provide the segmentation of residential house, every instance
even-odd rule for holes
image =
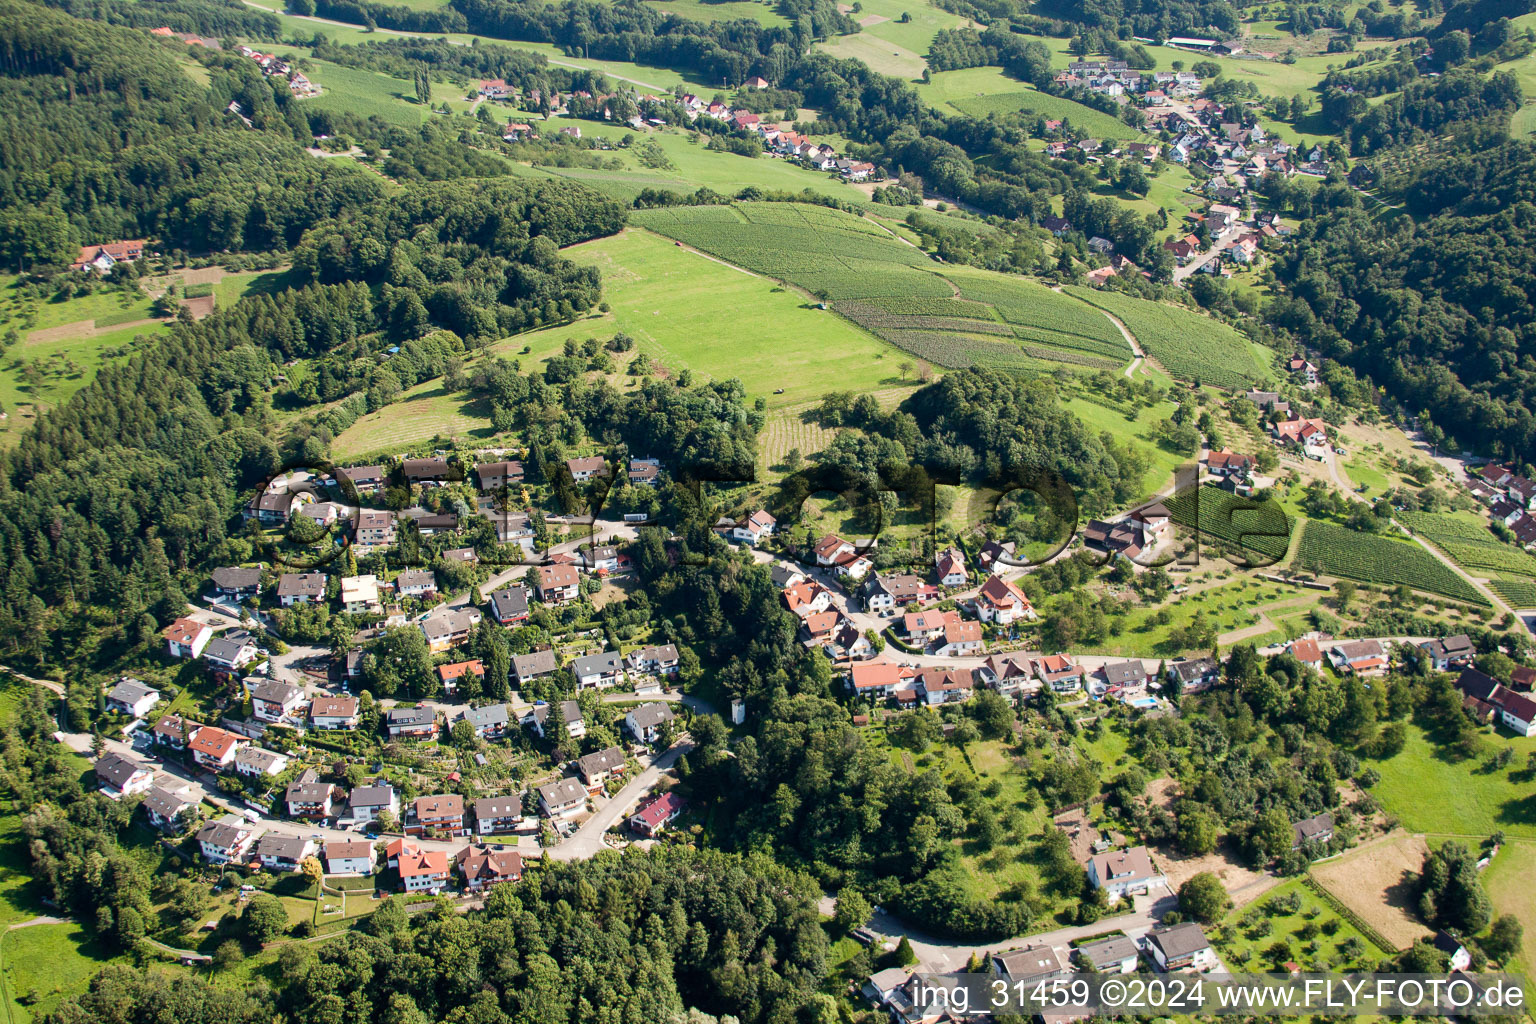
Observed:
[[[1298,418],[1274,424],[1271,428],[1271,434],[1278,441],[1310,447],[1324,447],[1328,446],[1327,426],[1321,419],[1311,418]]]
[[[1070,693],[1083,688],[1086,672],[1076,665],[1068,654],[1053,654],[1037,657],[1034,661],[1035,672],[1042,684],[1059,693]]]
[[[310,726],[317,729],[331,730],[354,729],[358,724],[359,698],[343,695],[342,697],[317,697],[312,700],[309,712]]]
[[[287,815],[292,818],[313,819],[327,819],[333,815],[333,804],[338,803],[342,795],[341,787],[320,781],[318,772],[314,769],[306,769],[287,786],[284,797]]]
[[[1213,451],[1207,455],[1207,468],[1210,475],[1225,478],[1247,479],[1257,463],[1253,456],[1226,451]]]
[[[173,659],[191,659],[199,657],[213,635],[212,630],[207,624],[188,618],[178,618],[161,633],[166,640],[168,652]]]
[[[432,739],[437,733],[437,720],[436,711],[429,707],[420,707],[408,708],[396,707],[388,710],[385,717],[386,731],[390,738],[405,739]]]
[[[443,653],[467,641],[472,629],[484,618],[478,609],[467,607],[437,609],[419,623],[430,650],[434,653]]]
[[[1124,974],[1134,972],[1139,964],[1139,948],[1135,940],[1124,935],[1120,935],[1080,946],[1073,951],[1079,962],[1090,967],[1098,974]]]
[[[1208,689],[1218,680],[1221,668],[1214,658],[1207,657],[1182,659],[1169,663],[1166,670],[1167,679],[1178,686],[1180,692],[1195,693]]]
[[[871,661],[853,664],[850,671],[850,684],[854,693],[859,695],[868,694],[878,697],[893,696],[896,690],[911,687],[917,670],[891,662]]]
[[[1293,824],[1293,849],[1298,849],[1309,843],[1324,844],[1331,842],[1334,834],[1334,818],[1330,813],[1324,812]]]
[[[383,465],[369,465],[371,466],[343,467],[338,469],[338,475],[349,482],[358,494],[377,494],[382,492],[386,474]]]
[[[630,666],[635,672],[662,675],[675,675],[679,668],[680,659],[677,647],[673,644],[645,647],[633,652],[628,657]]]
[[[291,514],[297,498],[285,490],[266,491],[251,498],[241,515],[247,520],[255,520],[266,525],[274,525],[285,523]]]
[[[974,687],[973,673],[967,669],[948,669],[933,667],[923,669],[919,675],[919,685],[925,702],[931,706],[966,701],[971,697]]]
[[[432,833],[453,837],[466,835],[463,798],[456,794],[439,794],[419,797],[412,803],[404,830],[408,834],[419,836]]]
[[[1471,663],[1476,653],[1475,647],[1466,633],[1443,638],[1443,639],[1424,641],[1419,646],[1425,652],[1431,668],[1436,671],[1445,671],[1455,668],[1463,668]]]
[[[977,678],[980,683],[1009,696],[1021,693],[1027,694],[1037,692],[1043,685],[1035,675],[1034,661],[1037,656],[1025,651],[990,655],[977,669]]]
[[[908,642],[915,645],[924,645],[935,640],[943,634],[946,624],[950,621],[958,621],[960,617],[958,611],[942,611],[936,609],[905,613],[902,620],[902,630]]]
[[[523,819],[523,805],[521,796],[517,794],[513,795],[478,799],[474,803],[471,811],[475,834],[483,835],[510,832],[519,827]]]
[[[1323,663],[1323,657],[1318,642],[1315,638],[1307,637],[1292,641],[1289,647],[1290,652],[1299,662],[1316,670],[1321,670]]]
[[[446,482],[452,474],[446,459],[442,457],[404,459],[401,468],[403,475],[409,484],[423,484],[433,486]]]
[[[95,762],[93,768],[100,789],[114,799],[127,795],[147,792],[153,784],[154,778],[153,770],[134,760],[114,752],[107,752]]]
[[[259,596],[261,584],[261,569],[252,567],[221,567],[214,569],[210,575],[215,591],[222,596],[232,598],[238,601]]]
[[[521,585],[513,585],[494,592],[490,595],[489,601],[492,614],[496,621],[505,626],[517,625],[529,619],[528,590]]]
[[[523,686],[534,680],[553,674],[560,667],[554,650],[544,649],[521,655],[515,655],[512,660],[512,669],[519,685]]]
[[[215,864],[241,862],[246,858],[255,837],[254,829],[243,823],[220,821],[210,821],[195,834],[205,860]]]
[[[629,732],[637,741],[648,744],[657,742],[661,735],[663,725],[673,720],[675,715],[666,703],[652,702],[634,708],[626,715],[625,724]]]
[[[601,456],[584,457],[567,459],[565,465],[575,482],[584,482],[596,476],[608,476],[608,468],[606,460]]]
[[[983,646],[981,623],[962,619],[956,617],[946,621],[943,632],[936,645],[934,653],[942,657],[957,657],[973,655],[979,652]]]
[[[1200,926],[1193,922],[1185,922],[1171,927],[1154,930],[1147,936],[1146,947],[1157,967],[1165,972],[1189,969],[1198,970],[1213,962],[1214,956],[1209,942]]]
[[[801,634],[804,642],[811,646],[826,645],[832,641],[844,620],[842,613],[835,609],[829,609],[824,611],[814,612],[802,617]]]
[[[940,585],[952,587],[963,585],[967,579],[965,557],[957,548],[949,547],[939,552],[935,557],[935,575]]]
[[[661,468],[660,460],[652,458],[633,458],[629,460],[628,473],[629,483],[634,486],[646,486],[655,487],[659,480]]]
[[[177,715],[166,715],[155,724],[152,734],[154,744],[177,750],[184,750],[202,726],[198,723],[188,721]]]
[[[587,790],[577,779],[566,777],[538,788],[540,811],[547,817],[554,819],[566,819],[584,811],[588,795]]]
[[[1112,903],[1124,897],[1147,891],[1153,883],[1162,881],[1162,877],[1153,867],[1147,847],[1139,846],[1126,850],[1110,851],[1094,854],[1089,860],[1086,870],[1088,881],[1095,888],[1104,890]]]
[[[1017,585],[997,575],[991,575],[983,584],[975,601],[977,616],[984,622],[992,622],[1004,627],[1020,620],[1034,620],[1037,616],[1031,603]]]
[[[499,703],[476,708],[465,709],[459,716],[459,720],[468,721],[479,737],[489,740],[500,738],[505,733],[510,722],[510,714],[507,704]]]
[[[220,771],[230,766],[238,749],[250,744],[246,738],[213,726],[202,726],[197,729],[187,744],[198,764],[215,771]]]
[[[585,736],[585,726],[579,702],[568,699],[553,707],[564,723],[567,735],[575,740]],[[532,707],[523,717],[522,724],[533,729],[543,739],[546,735],[546,726],[552,706],[541,701]]]
[[[584,655],[573,660],[570,667],[578,689],[611,687],[623,681],[625,677],[622,658],[617,651],[607,651],[599,653]]]
[[[842,618],[838,623],[824,649],[834,659],[860,660],[873,657],[875,651],[869,637],[848,619]]]
[[[1102,671],[1107,692],[1113,694],[1121,691],[1145,688],[1152,680],[1154,673],[1147,670],[1144,662],[1138,659],[1132,659],[1118,662],[1107,663],[1103,666]]]
[[[394,581],[396,591],[402,597],[412,597],[423,598],[437,593],[435,573],[430,570],[420,570],[408,569],[401,572]]]
[[[340,583],[341,587],[340,600],[344,611],[350,614],[377,614],[383,611],[379,596],[379,581],[376,575],[368,574],[358,576],[342,577]]]
[[[681,814],[686,807],[686,800],[671,790],[643,804],[636,813],[630,816],[629,823],[632,830],[647,837],[654,837]]]
[[[315,841],[309,838],[272,832],[268,832],[256,842],[254,853],[265,869],[277,872],[295,872],[300,870],[303,861],[314,854],[317,848]]]
[[[1065,218],[1052,215],[1048,215],[1040,221],[1040,226],[1059,239],[1073,230],[1073,224]]]
[[[371,875],[375,864],[375,851],[373,842],[363,841],[329,841],[324,844],[322,856],[326,875]]]
[[[136,719],[144,716],[160,701],[159,692],[130,677],[122,677],[106,695],[106,708]]]
[[[876,575],[864,585],[863,598],[865,609],[871,612],[883,613],[912,604],[921,604],[938,599],[940,592],[936,585],[913,574]]]
[[[152,825],[162,831],[178,831],[183,821],[195,811],[200,801],[191,787],[168,779],[167,785],[153,786],[148,791],[143,802],[143,806]]]
[[[280,577],[277,591],[281,605],[285,607],[306,603],[316,603],[324,599],[328,578],[324,573],[285,573]]]
[[[1498,498],[1491,506],[1489,511],[1491,520],[1510,526],[1525,516],[1525,509],[1518,503],[1505,498]]]
[[[1094,235],[1087,243],[1089,249],[1102,255],[1107,255],[1114,251],[1114,245],[1112,241],[1102,236]]]
[[[471,845],[460,851],[456,856],[457,866],[465,881],[465,889],[470,892],[477,892],[499,882],[518,882],[522,876],[522,858],[517,851],[489,845],[475,846]]]
[[[772,584],[782,590],[805,582],[807,578],[804,572],[795,567],[778,563],[773,563],[770,568],[770,576]]]
[[[818,541],[813,550],[818,566],[832,566],[837,564],[840,557],[855,555],[855,549],[853,544],[834,535],[828,534]]]
[[[480,489],[484,491],[491,491],[522,483],[525,478],[524,465],[520,461],[503,460],[478,464],[475,469]]]
[[[252,680],[245,680],[256,718],[269,722],[282,722],[292,717],[304,703],[305,694],[301,688],[273,679],[259,679],[251,686]]]
[[[395,542],[396,536],[395,518],[390,512],[370,510],[360,510],[357,519],[355,542],[361,553],[365,554],[391,546]]]
[[[288,755],[253,746],[239,748],[233,762],[235,773],[258,779],[263,779],[281,774],[286,768],[289,762]]]
[[[815,581],[803,581],[785,588],[782,592],[783,599],[788,609],[803,619],[813,614],[827,611],[831,605],[832,599],[830,591]]]
[[[437,670],[445,693],[454,694],[459,690],[462,680],[467,676],[473,676],[483,681],[485,674],[484,664],[478,660],[473,660],[439,666]]]
[[[1295,356],[1288,360],[1287,369],[1289,373],[1300,376],[1307,384],[1316,384],[1318,380],[1318,367],[1303,357]]]
[[[625,766],[625,758],[623,750],[615,745],[589,753],[577,759],[576,765],[583,782],[589,790],[594,790],[604,785],[610,777],[622,773]]]
[[[76,260],[71,263],[71,270],[91,269],[103,275],[119,262],[132,262],[142,256],[146,242],[142,240],[127,240],[100,244],[85,245],[81,247]]]
[[[1022,986],[1021,991],[1041,982],[1064,977],[1068,973],[1051,945],[1036,945],[1005,953],[994,954],[991,959],[993,973],[1011,989],[1015,986]]]
[[[1442,929],[1435,932],[1432,943],[1436,949],[1447,956],[1449,970],[1453,972],[1460,972],[1468,970],[1471,964],[1471,958],[1470,954],[1461,941]]]
[[[751,513],[735,524],[732,529],[732,538],[754,545],[759,544],[764,538],[773,534],[776,528],[776,519],[766,511],[760,509]]]
[[[238,671],[256,660],[259,653],[253,636],[246,631],[237,629],[212,638],[204,647],[203,656],[213,667],[229,672]]]
[[[400,812],[399,796],[393,786],[381,781],[373,784],[359,786],[352,790],[348,797],[346,810],[338,817],[338,826],[368,824],[375,821],[386,812],[398,819]]]
[[[448,886],[450,875],[449,857],[445,850],[423,850],[410,845],[399,854],[397,865],[403,888],[407,892],[437,892]]]
[[[577,571],[569,565],[545,565],[538,568],[537,593],[539,600],[547,604],[558,605],[577,599],[580,591],[580,580]]]
[[[616,547],[609,545],[583,545],[579,551],[579,555],[583,568],[592,573],[609,574],[617,571],[620,565],[620,556]]]
[[[1273,412],[1288,417],[1291,410],[1290,404],[1282,400],[1278,393],[1250,390],[1243,396],[1249,401],[1267,413]]]
[[[1387,652],[1376,639],[1337,644],[1329,652],[1329,657],[1336,671],[1367,675],[1384,673],[1389,663]]]
[[[408,509],[399,514],[402,519],[408,519],[413,522],[418,533],[423,537],[430,537],[442,533],[456,533],[459,529],[459,516],[454,513],[431,513],[421,509]]]

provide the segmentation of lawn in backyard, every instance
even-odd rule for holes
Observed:
[[[1418,725],[1409,724],[1405,748],[1392,758],[1367,761],[1382,777],[1371,791],[1387,813],[1397,816],[1409,831],[1461,835],[1488,836],[1499,830],[1513,836],[1536,837],[1536,792],[1525,772],[1527,757],[1536,750],[1536,738],[1513,737],[1506,732],[1496,734],[1490,729],[1483,729],[1483,754],[1471,760],[1458,760],[1453,752],[1432,742]],[[1509,747],[1515,756],[1508,767],[1494,770],[1486,761],[1501,747]]]

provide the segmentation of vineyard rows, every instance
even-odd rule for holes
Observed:
[[[1018,346],[986,337],[953,332],[906,330],[888,330],[880,335],[894,344],[918,357],[948,368],[960,369],[975,365],[1016,366],[1024,362],[1025,350]]]
[[[1071,294],[1112,314],[1124,322],[1150,356],[1158,361],[1175,378],[1213,385],[1231,390],[1242,390],[1267,377],[1266,371],[1260,367],[1247,339],[1229,326],[1195,312],[1162,303],[1132,298],[1111,291],[1074,287],[1067,289]]]
[[[1125,339],[1115,327],[1101,312],[1073,298],[1032,282],[994,281],[966,277],[958,281],[963,297],[991,304],[1008,323],[1053,334],[1070,335],[1103,343],[1106,354],[1129,359],[1131,354]]]
[[[866,302],[852,303],[848,305],[888,314],[983,319],[998,319],[992,307],[985,303],[953,298],[940,299],[885,298]]]
[[[1163,500],[1173,521],[1187,528],[1197,526],[1203,539],[1212,539],[1257,553],[1270,565],[1283,559],[1289,546],[1292,523],[1279,506],[1271,503],[1249,508],[1249,501],[1216,487],[1203,486],[1180,492]]]
[[[882,333],[886,330],[912,329],[917,330],[950,330],[1012,337],[1014,333],[1010,327],[992,320],[981,320],[953,317],[892,314],[872,310],[855,302],[840,302],[833,307],[845,316],[874,333]]]
[[[1425,513],[1400,513],[1398,519],[1408,528],[1440,548],[1463,568],[1488,573],[1503,573],[1536,578],[1536,558],[1521,549],[1498,539],[1485,527],[1457,517]]]
[[[1309,520],[1305,523],[1293,565],[1305,569],[1317,568],[1324,574],[1365,582],[1389,585],[1405,584],[1414,589],[1480,605],[1488,603],[1473,586],[1417,544],[1349,530],[1326,522]]]
[[[1536,582],[1526,579],[1495,578],[1489,581],[1490,588],[1514,608],[1536,608]]]

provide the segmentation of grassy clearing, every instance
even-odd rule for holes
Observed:
[[[1488,836],[1499,830],[1513,836],[1536,838],[1536,797],[1524,769],[1528,755],[1536,751],[1536,738],[1516,737],[1486,730],[1483,740],[1484,754],[1491,755],[1504,746],[1512,750],[1514,757],[1509,768],[1492,770],[1484,759],[1462,760],[1449,750],[1438,745],[1419,726],[1410,724],[1405,748],[1392,758],[1368,762],[1381,774],[1381,780],[1371,791],[1386,811],[1398,817],[1409,831],[1464,836]]]
[[[1153,619],[1163,608],[1135,607],[1123,619],[1119,634],[1096,645],[1074,644],[1073,653],[1130,657],[1163,658],[1186,654],[1209,653],[1208,647],[1202,651],[1177,645],[1170,641],[1170,635],[1189,626],[1198,616],[1213,627],[1219,635],[1252,626],[1259,622],[1259,607],[1295,598],[1295,589],[1271,583],[1241,578],[1224,585],[1190,593],[1165,606],[1170,615],[1166,623],[1156,624]]]
[[[1505,844],[1483,874],[1484,887],[1495,907],[1495,915],[1512,914],[1526,925],[1521,950],[1508,967],[1523,974],[1529,981],[1536,978],[1536,927],[1536,887],[1531,886],[1531,879],[1536,876],[1536,844],[1525,842],[1511,842]]]
[[[1269,355],[1262,355],[1253,343],[1228,325],[1184,308],[1130,297],[1111,291],[1071,286],[1066,291],[1092,305],[1100,307],[1120,319],[1137,339],[1147,353],[1178,379],[1209,384],[1228,389],[1239,389],[1270,378]]]
[[[1389,586],[1405,584],[1415,589],[1479,605],[1488,603],[1475,588],[1428,552],[1413,542],[1357,532],[1326,522],[1307,520],[1292,563],[1298,568],[1319,569],[1323,574]]]
[[[755,21],[767,28],[788,26],[789,22],[777,12],[773,3],[754,0],[645,0],[646,6],[653,6],[660,11],[703,22],[743,19]],[[417,0],[417,2],[433,2],[433,0]]]
[[[414,84],[385,74],[312,60],[313,69],[308,76],[323,89],[321,95],[302,101],[305,106],[352,113],[364,118],[376,116],[388,123],[402,127],[418,127],[428,118],[428,107],[416,102]]]
[[[1072,125],[1087,132],[1093,137],[1123,140],[1134,140],[1143,137],[1143,133],[1113,116],[1073,100],[1044,93],[1023,83],[1018,83],[1017,91],[950,100],[949,105],[964,114],[983,119],[992,114],[1003,116],[1021,113],[1025,115],[1067,120]]]
[[[218,308],[228,308],[246,296],[271,293],[281,287],[286,276],[284,271],[251,271],[224,275],[214,288],[215,301]]]
[[[364,416],[335,439],[334,449],[338,458],[345,459],[372,454],[402,451],[414,444],[437,436],[484,439],[492,435],[489,406],[463,393],[450,394],[445,391],[439,378],[409,389],[395,402],[382,409]]]
[[[1138,411],[1133,419],[1123,412],[1081,397],[1069,397],[1062,404],[1092,429],[1109,434],[1122,444],[1129,443],[1141,447],[1150,459],[1150,466],[1140,482],[1140,493],[1151,496],[1167,485],[1175,469],[1190,460],[1155,443],[1150,434],[1150,425],[1170,416],[1177,406],[1170,400]]]

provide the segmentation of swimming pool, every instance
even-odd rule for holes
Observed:
[[[1130,706],[1145,710],[1146,709],[1155,708],[1158,704],[1157,699],[1149,696],[1143,696],[1127,702]]]

